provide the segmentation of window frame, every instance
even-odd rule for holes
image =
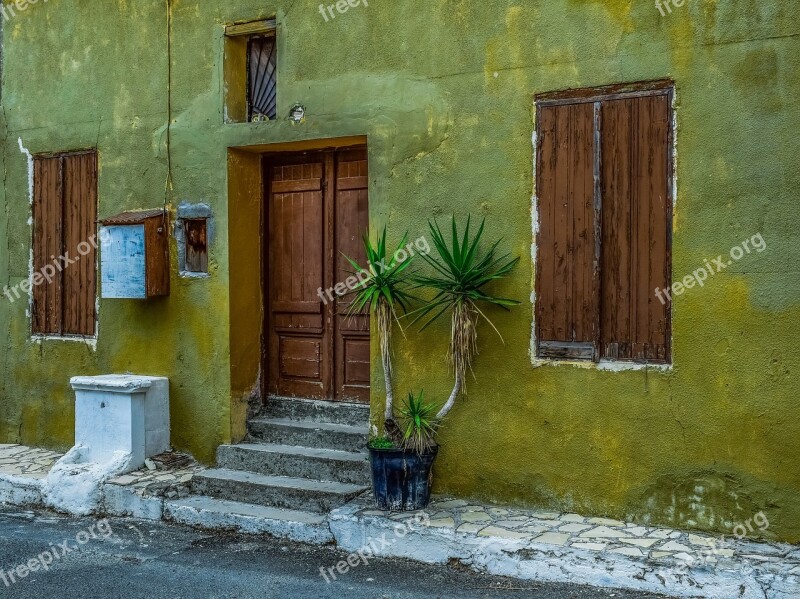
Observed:
[[[269,18],[227,25],[224,30],[224,52],[223,69],[224,83],[222,87],[223,113],[223,123],[230,124],[261,122],[271,122],[278,119],[280,108],[278,93],[278,82],[280,74],[279,56],[280,52],[277,18]],[[250,88],[250,58],[251,42],[258,38],[271,38],[274,44],[275,62],[274,74],[275,84],[275,107],[276,115],[274,119],[253,121]]]
[[[668,105],[667,146],[665,150],[667,161],[666,173],[667,193],[665,200],[666,240],[665,272],[668,285],[673,281],[672,264],[673,218],[677,184],[675,169],[676,133],[675,82],[668,79],[617,84],[598,87],[573,89],[537,94],[534,99],[535,128],[533,148],[534,183],[533,214],[534,243],[533,256],[534,281],[531,356],[534,365],[575,363],[617,370],[652,366],[671,370],[673,363],[673,303],[668,301],[665,316],[666,355],[664,360],[633,359],[604,357],[600,342],[603,310],[602,299],[604,286],[602,269],[603,211],[602,171],[603,165],[602,102],[642,97],[666,96]],[[541,109],[547,107],[563,107],[578,104],[594,104],[594,154],[593,159],[596,261],[597,281],[593,293],[598,296],[595,318],[597,323],[596,338],[590,350],[588,344],[542,341],[540,335],[539,298],[541,234],[540,215],[541,204],[539,164],[542,159],[540,155],[543,137]],[[551,345],[552,351],[541,351],[544,344]]]
[[[182,271],[190,276],[209,275],[208,242],[208,217],[188,217],[183,220],[183,228],[185,243],[185,254],[184,263]],[[200,262],[198,269],[193,269],[194,265],[190,257],[193,253],[193,245],[191,241],[193,226],[201,226],[203,242],[202,251],[198,253]]]

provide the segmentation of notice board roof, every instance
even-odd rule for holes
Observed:
[[[131,225],[144,223],[148,219],[157,217],[162,218],[166,217],[166,213],[164,209],[152,209],[150,210],[128,211],[114,216],[103,219],[99,222],[104,226],[117,225]]]

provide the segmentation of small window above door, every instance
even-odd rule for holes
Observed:
[[[275,120],[277,116],[277,80],[276,75],[277,63],[276,42],[274,34],[266,36],[255,36],[250,38],[248,46],[248,121],[252,122],[268,120]]]
[[[271,121],[277,119],[277,32],[275,19],[270,19],[226,26],[225,49],[225,100],[224,120],[228,123],[255,122]]]

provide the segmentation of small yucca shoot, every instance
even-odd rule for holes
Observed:
[[[436,416],[437,407],[424,401],[424,391],[420,391],[419,397],[410,392],[400,411],[403,418],[403,444],[404,448],[420,454],[426,453],[436,445],[435,439],[438,423]]]

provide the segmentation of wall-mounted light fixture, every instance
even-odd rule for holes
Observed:
[[[302,104],[296,103],[298,104],[293,105],[290,111],[289,115],[289,119],[296,123],[299,123],[303,121],[305,117],[305,108]]]

